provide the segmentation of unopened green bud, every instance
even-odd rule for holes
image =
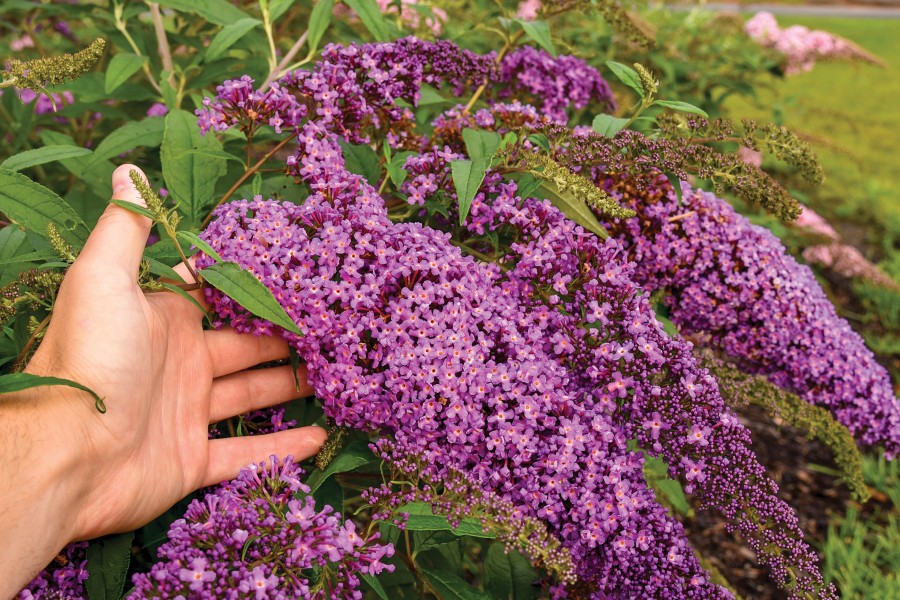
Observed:
[[[61,56],[54,56],[27,61],[20,61],[16,59],[9,59],[7,68],[3,72],[3,76],[15,86],[39,91],[48,86],[58,85],[77,78],[89,71],[101,57],[105,46],[105,40],[98,38],[85,49],[73,54],[66,53]]]
[[[659,88],[659,83],[648,69],[639,63],[634,63],[634,68],[638,74],[643,89],[646,97],[649,97],[657,93]]]

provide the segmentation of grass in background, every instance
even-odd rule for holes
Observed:
[[[851,506],[845,515],[830,526],[825,544],[821,550],[824,554],[823,575],[840,587],[841,598],[867,600],[900,600],[900,464],[896,461],[888,462],[881,458],[865,457],[863,464],[864,477],[875,493],[882,495],[888,509],[877,509],[864,517],[857,506]]]
[[[817,211],[836,222],[852,243],[865,241],[874,259],[884,259],[900,251],[900,19],[886,20],[788,16],[780,14],[777,18],[782,27],[797,24],[847,37],[884,60],[889,66],[885,69],[859,63],[829,62],[817,64],[812,72],[786,77],[774,93],[762,90],[758,102],[752,104],[743,100],[734,100],[728,105],[732,115],[782,121],[786,125],[802,133],[815,133],[813,141],[826,173],[827,180],[820,189],[809,193],[809,203]]]

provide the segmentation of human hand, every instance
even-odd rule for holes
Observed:
[[[297,392],[290,366],[245,371],[258,363],[288,357],[288,345],[274,338],[240,335],[231,330],[203,331],[201,311],[189,301],[172,293],[143,294],[135,281],[151,224],[149,219],[110,204],[62,284],[47,333],[25,371],[38,375],[62,377],[84,384],[103,397],[108,411],[100,415],[89,395],[67,388],[35,388],[8,402],[4,409],[14,410],[26,443],[17,445],[26,460],[39,460],[28,469],[43,468],[53,477],[38,478],[34,484],[50,488],[14,495],[0,490],[0,531],[11,525],[13,543],[23,535],[36,538],[35,527],[52,529],[53,536],[42,543],[52,550],[34,570],[39,570],[67,542],[134,529],[150,521],[191,491],[234,477],[241,467],[274,454],[304,459],[315,453],[326,438],[321,427],[305,427],[261,436],[208,440],[207,425],[236,414],[276,404],[311,393],[302,367],[298,373],[303,389]],[[122,165],[113,173],[113,197],[143,205],[127,174],[134,166]],[[30,493],[36,497],[29,510],[42,512],[44,521],[33,521],[30,512],[16,516]],[[201,292],[191,292],[202,303]],[[11,462],[2,466],[15,469]]]

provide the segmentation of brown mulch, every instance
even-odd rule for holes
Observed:
[[[756,455],[780,488],[779,496],[795,509],[808,542],[815,548],[821,548],[832,519],[845,513],[848,505],[853,502],[847,489],[836,477],[809,469],[810,464],[836,469],[829,449],[821,443],[806,439],[799,430],[774,420],[757,406],[737,407],[738,413],[743,423],[751,429]],[[786,599],[788,594],[776,588],[769,578],[765,568],[759,566],[752,551],[736,535],[725,532],[725,522],[719,515],[704,511],[684,520],[692,545],[723,575],[742,598],[765,600]],[[864,506],[863,514],[874,510],[887,499],[876,496]]]

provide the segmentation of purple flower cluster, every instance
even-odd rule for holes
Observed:
[[[616,242],[603,243],[574,226],[549,203],[517,198],[514,183],[504,183],[498,175],[490,173],[473,203],[465,225],[473,237],[462,244],[475,244],[486,233],[502,233],[514,240],[503,262],[509,269],[504,277],[516,282],[528,306],[553,313],[550,334],[528,336],[532,346],[542,344],[547,354],[569,369],[570,383],[582,393],[581,409],[605,415],[625,439],[635,439],[652,454],[662,457],[670,466],[670,475],[686,482],[685,490],[697,494],[705,508],[720,508],[772,570],[775,580],[785,583],[792,579],[791,568],[815,572],[816,557],[805,545],[791,509],[776,497],[777,490],[751,452],[749,435],[723,403],[714,379],[697,365],[689,344],[665,336],[646,298],[632,282],[632,268]],[[445,189],[450,184],[450,168],[443,155],[410,158],[405,168],[414,176],[406,189]],[[822,581],[815,574],[797,584],[796,594],[816,588]],[[792,560],[787,562],[778,553],[789,547]],[[770,545],[777,535],[780,551],[772,553]],[[590,498],[590,492],[576,489],[578,498]]]
[[[220,485],[202,500],[193,500],[183,519],[174,522],[169,531],[169,539],[159,550],[159,560],[149,573],[136,575],[133,581],[136,590],[128,597],[133,600],[145,598],[289,599],[300,598],[361,598],[359,574],[374,575],[394,568],[381,561],[393,555],[393,546],[375,543],[377,532],[366,539],[358,533],[353,521],[346,521],[330,506],[318,508],[306,485],[299,481],[304,472],[289,458],[280,463],[274,455],[269,461],[246,467],[234,481]],[[319,582],[309,582],[309,569],[326,567]]]
[[[447,86],[456,94],[479,83],[495,70],[492,55],[480,56],[446,41],[426,42],[411,36],[392,43],[341,46],[334,44],[323,49],[322,59],[313,71],[298,70],[276,82],[266,91],[255,91],[248,76],[219,85],[216,100],[204,99],[204,109],[197,111],[201,129],[222,131],[236,125],[248,130],[263,124],[272,125],[279,133],[282,128],[298,128],[306,117],[314,118],[355,143],[368,142],[365,130],[381,130],[395,144],[406,137],[404,128],[413,126],[412,111],[393,103],[399,98],[417,105],[422,85]]]
[[[502,279],[498,267],[478,263],[450,245],[446,234],[412,223],[391,224],[373,187],[344,169],[339,147],[312,122],[301,132],[304,180],[314,192],[300,205],[255,199],[224,206],[203,237],[227,260],[235,260],[263,280],[306,334],[301,338],[287,335],[307,363],[309,379],[327,414],[340,425],[388,432],[405,448],[414,447],[427,462],[465,472],[479,485],[514,502],[526,515],[542,519],[572,552],[580,577],[597,589],[682,590],[717,598],[721,591],[709,584],[686,542],[680,525],[667,516],[643,481],[641,455],[626,450],[627,436],[576,386],[571,373],[547,348],[571,345],[558,330],[560,311],[522,302],[527,285]],[[271,326],[250,317],[233,301],[212,290],[206,293],[216,312],[240,331],[271,333]],[[644,329],[655,327],[645,301],[638,316]],[[590,240],[589,234],[565,224],[566,235]],[[601,258],[612,257],[618,249],[612,244],[599,250]],[[628,287],[627,274],[615,283]]]
[[[509,87],[500,88],[499,98],[513,97],[517,100],[531,104],[555,121],[565,124],[568,120],[566,109],[571,106],[579,110],[593,104],[601,112],[615,113],[616,105],[611,88],[598,71],[583,60],[574,56],[562,55],[555,58],[545,51],[529,46],[521,46],[504,57],[500,65],[499,81]]]
[[[77,542],[67,546],[63,551],[54,561],[15,596],[15,600],[49,600],[54,599],[77,600],[86,598],[85,583],[88,579],[86,551],[88,546],[88,542]]]
[[[394,224],[388,219],[383,200],[369,183],[346,170],[337,135],[358,143],[377,130],[391,143],[421,150],[404,165],[410,176],[401,190],[414,205],[436,195],[454,198],[449,162],[459,156],[459,129],[470,124],[499,129],[514,122],[531,124],[541,119],[531,107],[514,103],[470,115],[456,108],[436,124],[437,141],[446,133],[447,146],[414,138],[414,123],[393,99],[416,100],[421,85],[448,83],[456,94],[492,73],[487,57],[468,56],[469,64],[440,73],[433,46],[409,38],[396,43],[330,48],[317,68],[293,74],[279,82],[314,121],[296,121],[297,149],[287,160],[288,172],[303,180],[312,192],[300,205],[257,198],[220,207],[204,238],[226,259],[240,263],[264,282],[307,335],[300,337],[278,331],[215,290],[206,290],[220,322],[257,335],[282,333],[308,363],[310,383],[337,424],[389,434],[405,461],[411,452],[440,471],[466,473],[474,485],[511,503],[524,515],[542,520],[570,553],[583,589],[638,595],[717,597],[728,594],[710,583],[689,548],[680,525],[656,503],[642,476],[642,454],[629,450],[628,440],[668,461],[671,476],[681,478],[706,507],[718,507],[746,537],[778,582],[798,597],[811,592],[830,597],[792,513],[749,449],[749,434],[723,404],[715,380],[695,363],[690,344],[664,335],[620,242],[603,242],[573,224],[547,202],[519,197],[517,185],[490,171],[474,200],[461,238],[413,223]],[[266,111],[212,103],[200,121],[240,124]],[[464,254],[485,255],[492,236],[510,250],[493,264],[476,261]],[[554,103],[554,84],[546,83],[538,92]]]
[[[648,289],[667,289],[672,319],[685,334],[702,336],[703,341],[743,361],[744,368],[767,375],[772,382],[801,396],[811,404],[824,406],[866,446],[883,446],[890,457],[900,451],[900,402],[894,394],[888,374],[862,340],[836,312],[808,267],[798,264],[769,230],[753,225],[717,196],[683,185],[683,200],[679,202],[663,179],[657,181],[657,191],[642,192],[640,198],[624,195],[621,200],[639,213],[634,219],[620,223],[618,235],[637,265],[635,280]],[[614,180],[609,182],[610,191],[616,193]]]

